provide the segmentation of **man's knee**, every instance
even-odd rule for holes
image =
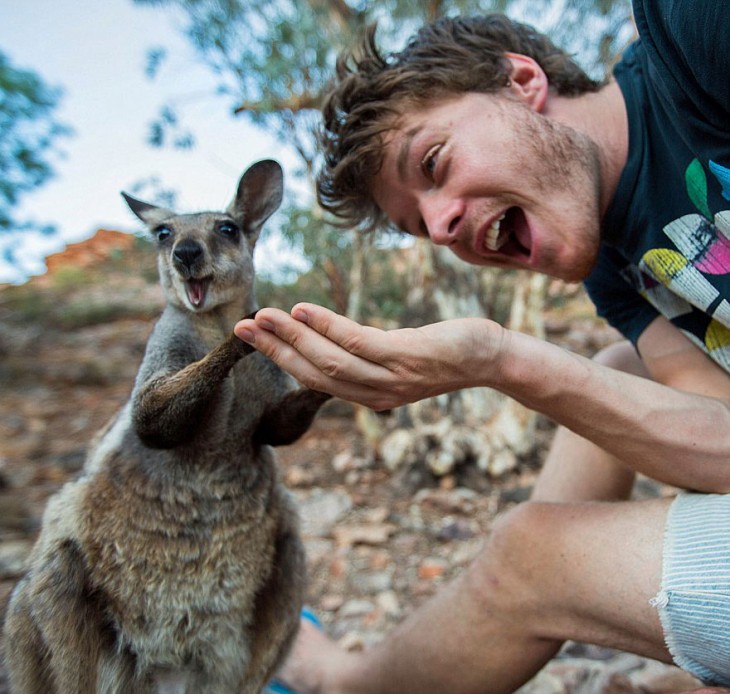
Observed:
[[[484,608],[493,612],[535,614],[543,600],[544,572],[550,570],[546,563],[550,556],[544,551],[549,523],[545,523],[545,513],[554,505],[535,502],[524,502],[503,514],[496,520],[487,543],[470,568],[468,578],[470,585],[477,593]]]

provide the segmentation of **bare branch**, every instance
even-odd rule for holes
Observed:
[[[314,94],[306,93],[301,95],[293,94],[286,98],[282,99],[276,99],[265,104],[258,102],[244,102],[235,108],[233,112],[236,115],[246,112],[257,113],[265,113],[289,111],[293,113],[298,113],[302,111],[317,109],[321,106],[321,94]]]

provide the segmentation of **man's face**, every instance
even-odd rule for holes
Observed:
[[[466,93],[427,107],[413,108],[399,119],[385,140],[383,168],[370,186],[376,203],[397,227],[413,235],[429,237],[433,243],[446,245],[459,257],[472,264],[529,269],[570,281],[580,281],[589,274],[598,252],[600,173],[596,144],[582,133],[537,113],[513,95]]]

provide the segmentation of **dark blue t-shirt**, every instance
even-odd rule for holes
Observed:
[[[730,371],[730,39],[730,0],[634,0],[634,11],[640,38],[627,52],[614,73],[626,101],[629,125],[629,156],[613,201],[604,220],[602,242],[597,265],[585,285],[600,314],[634,343],[652,320],[662,313],[726,370]]]

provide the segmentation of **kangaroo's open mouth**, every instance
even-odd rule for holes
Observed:
[[[196,309],[202,306],[205,300],[210,282],[210,278],[202,278],[200,279],[190,279],[185,282],[187,295],[190,302]]]

